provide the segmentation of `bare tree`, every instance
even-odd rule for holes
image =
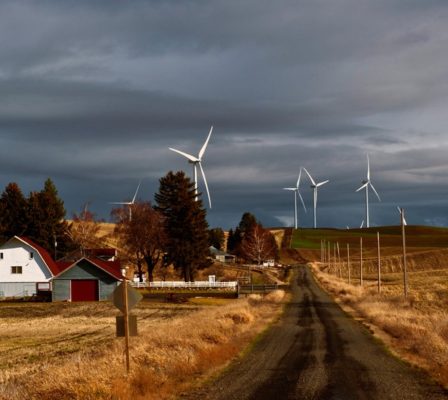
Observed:
[[[244,236],[241,246],[242,253],[247,260],[254,261],[259,265],[265,260],[269,258],[276,258],[277,252],[277,247],[275,239],[271,233],[258,224],[255,224]]]
[[[143,281],[144,265],[145,263],[149,281],[153,281],[153,272],[158,263],[162,263],[163,254],[163,250],[166,239],[162,215],[151,206],[150,202],[135,202],[132,206],[132,219],[126,218],[128,211],[126,208],[117,208],[112,211],[112,215],[117,222],[115,230],[119,237],[123,246],[131,256],[132,255],[136,264],[136,270],[140,281]]]
[[[99,223],[95,220],[95,216],[92,212],[88,211],[88,203],[86,203],[82,209],[79,214],[74,213],[73,217],[73,221],[69,227],[69,236],[73,241],[81,250],[84,255],[85,249],[94,247],[98,246],[99,242],[98,234],[100,229]]]

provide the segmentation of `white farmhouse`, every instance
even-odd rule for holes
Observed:
[[[50,280],[60,272],[58,266],[47,251],[27,238],[15,236],[0,246],[0,297],[17,297],[30,296],[36,294],[38,288],[45,290],[51,290],[51,284]]]

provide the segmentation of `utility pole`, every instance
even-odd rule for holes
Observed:
[[[380,235],[378,231],[377,233],[377,249],[378,267],[378,292],[380,295],[381,291],[381,266],[380,247]]]
[[[407,263],[406,248],[405,227],[405,222],[404,209],[402,208],[400,209],[401,217],[402,238],[403,256],[403,265],[404,293],[404,297],[407,298],[408,293],[408,289],[407,268]]]
[[[348,277],[348,284],[351,284],[351,279],[350,262],[350,256],[349,245],[347,242],[347,261]]]
[[[123,314],[124,318],[125,342],[126,367],[126,371],[128,375],[129,373],[130,368],[129,345],[129,326],[128,293],[128,289],[127,291],[128,286],[126,277],[124,275],[123,280],[123,304],[124,310]]]
[[[360,237],[360,285],[362,288],[363,284],[363,248],[362,237]]]

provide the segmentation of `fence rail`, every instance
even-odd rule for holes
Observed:
[[[139,288],[153,288],[157,289],[162,288],[169,288],[192,289],[196,289],[200,288],[204,289],[215,288],[230,288],[236,290],[238,283],[233,281],[229,282],[220,282],[198,281],[193,282],[175,281],[156,281],[152,282],[132,282],[132,286]]]

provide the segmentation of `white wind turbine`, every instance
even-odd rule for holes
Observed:
[[[190,161],[188,162],[193,164],[194,182],[195,186],[196,200],[199,198],[197,196],[198,192],[197,165],[199,165],[202,175],[207,193],[209,203],[209,207],[212,208],[210,195],[206,178],[202,165],[202,158],[204,154],[210,138],[213,130],[213,126],[211,126],[209,133],[205,142],[199,152],[198,156],[196,157],[192,155],[186,153],[173,148],[169,148],[170,150],[175,152],[187,158]]]
[[[136,190],[136,191],[132,200],[133,201],[127,202],[111,202],[108,204],[116,204],[123,205],[127,205],[129,209],[129,221],[133,220],[132,219],[132,207],[134,204],[141,184],[141,182],[140,180]]]
[[[402,213],[402,209],[398,206],[397,205],[397,209],[401,217]],[[403,223],[406,227],[407,226],[407,222],[404,216],[403,217]]]
[[[362,180],[362,186],[357,189],[356,192],[358,192],[363,189],[365,189],[366,209],[366,226],[368,229],[370,225],[369,222],[369,187],[371,188],[377,197],[379,201],[381,201],[380,197],[370,180],[370,166],[369,157],[367,153],[367,175],[366,180]]]
[[[284,190],[293,191],[294,191],[294,228],[297,229],[298,227],[298,218],[297,201],[297,197],[298,195],[300,199],[306,213],[306,207],[300,192],[299,188],[301,177],[302,169],[300,169],[300,170],[296,186],[297,187],[293,187],[283,188]]]
[[[317,189],[325,184],[329,182],[329,180],[327,180],[317,183],[314,180],[306,169],[307,168],[303,168],[304,172],[305,171],[309,178],[311,182],[311,187],[313,190],[313,195],[314,223],[314,228],[318,227],[317,226]]]

